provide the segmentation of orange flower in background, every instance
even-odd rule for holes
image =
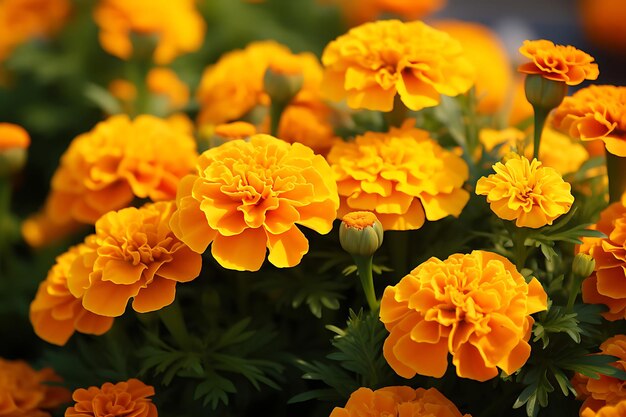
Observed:
[[[484,251],[474,251],[470,254],[455,254],[443,261],[433,257],[416,268],[396,285],[386,287],[381,303],[380,318],[390,333],[384,344],[383,353],[387,361],[397,374],[405,378],[411,378],[417,374],[442,378],[448,366],[448,353],[452,354],[452,361],[459,376],[484,382],[498,375],[498,367],[510,375],[524,365],[530,354],[529,337],[534,320],[529,315],[547,309],[547,296],[540,283],[533,277],[528,284],[511,262],[500,255]]]
[[[349,26],[355,26],[370,21],[374,21],[390,15],[407,20],[414,20],[421,19],[439,10],[445,6],[447,0],[345,0],[326,0],[326,2],[338,3],[345,18]]]
[[[600,414],[600,410],[606,406],[615,406],[621,403],[626,404],[626,397],[625,382],[617,378],[601,374],[597,380],[584,375],[576,373],[572,382],[578,395],[578,399],[584,401],[580,409],[580,417],[610,415],[606,413],[609,409]],[[608,339],[600,345],[600,350],[602,354],[614,356],[619,359],[611,365],[622,371],[626,370],[626,335],[617,335]],[[618,407],[626,410],[623,405]],[[616,414],[616,416],[621,416],[624,414]]]
[[[83,307],[89,311],[98,315],[113,317],[121,316],[124,312],[129,300],[133,298],[132,308],[136,311],[142,313],[158,310],[174,302],[177,282],[190,282],[199,275],[202,264],[201,256],[193,251],[173,235],[168,223],[175,208],[174,202],[160,202],[137,208],[132,207],[113,212],[109,212],[98,220],[95,225],[95,234],[85,238],[86,246],[91,249],[80,253],[72,263],[67,286],[74,297],[81,298]]]
[[[594,58],[588,54],[570,45],[556,45],[552,42],[547,40],[525,40],[522,46],[519,50],[521,54],[530,59],[532,61],[519,66],[518,70],[523,73],[540,75],[544,78],[551,80],[564,82],[568,85],[577,85],[581,83],[585,80],[593,80],[597,79],[599,72],[598,65],[594,62]]]
[[[420,228],[426,219],[432,221],[441,219],[449,215],[458,216],[469,199],[469,193],[462,188],[469,175],[467,164],[457,155],[444,149],[423,130],[413,128],[410,123],[400,128],[393,128],[387,133],[368,132],[351,142],[340,142],[334,145],[327,157],[333,169],[341,198],[340,217],[351,211],[365,210],[374,212],[386,230],[410,230]]]
[[[454,404],[435,388],[425,389],[421,388],[415,389],[405,386],[392,386],[378,389],[374,391],[363,387],[353,392],[344,407],[335,407],[329,417],[360,417],[364,416],[375,417],[472,417],[468,414],[462,415]]]
[[[542,166],[542,163],[535,159],[531,162],[524,156],[510,159],[504,163],[498,162],[493,167],[496,173],[479,179],[476,186],[476,195],[486,195],[492,211],[499,217],[506,220],[515,220],[516,227],[524,227],[537,228],[547,225],[551,225],[555,219],[569,211],[574,201],[569,183],[565,182],[555,169]]]
[[[153,58],[158,65],[168,64],[179,55],[199,50],[204,39],[205,25],[203,18],[196,8],[196,2],[192,0],[179,0],[175,1],[163,0],[100,0],[94,12],[94,18],[100,29],[99,38],[102,47],[111,54],[126,60],[130,58],[135,51],[131,38],[132,34],[143,35],[145,42],[155,41],[155,47]]]
[[[70,394],[68,390],[61,387],[48,385],[48,383],[58,383],[63,380],[51,369],[47,368],[37,371],[31,368],[25,361],[11,361],[0,358],[0,417],[50,417],[49,410],[53,410],[70,399]]]
[[[446,33],[435,29],[419,21],[404,23],[397,20],[384,20],[359,26],[331,42],[325,49],[322,56],[322,62],[325,68],[322,90],[329,99],[336,101],[346,98],[348,106],[356,109],[363,108],[372,110],[389,111],[393,109],[396,93],[407,108],[414,110],[439,105],[441,95],[454,96],[466,92],[474,83],[475,69],[469,60],[464,56],[461,44]]]
[[[155,395],[154,387],[144,384],[142,381],[132,378],[124,382],[113,384],[109,382],[103,384],[100,388],[93,386],[86,389],[81,388],[74,391],[72,398],[76,403],[74,406],[68,408],[65,413],[65,417],[105,417],[114,416],[151,417],[157,417],[158,413],[156,407],[149,398]]]
[[[309,147],[314,150],[316,154],[326,155],[334,143],[341,140],[334,132],[334,128],[331,122],[331,109],[320,102],[311,101],[305,102],[295,103],[287,107],[282,114],[278,130],[279,138],[288,142],[293,143],[297,142]]]
[[[154,68],[149,71],[145,81],[149,92],[165,103],[151,103],[153,108],[160,113],[170,113],[186,106],[189,100],[189,87],[178,78],[177,73],[168,68]],[[122,79],[115,79],[109,83],[108,89],[110,93],[128,107],[129,114],[137,97],[137,88],[132,82]]]
[[[245,139],[257,134],[256,126],[246,122],[233,122],[226,124],[222,124],[215,127],[214,131],[215,135],[228,140]]]
[[[626,9],[622,0],[582,0],[577,3],[579,7],[579,15],[586,36],[593,44],[611,52],[618,54],[623,54],[626,49],[626,32],[624,29],[624,23],[626,20]]]
[[[26,130],[21,127],[21,126],[10,123],[0,123],[0,152],[15,148],[22,149],[26,149],[30,144],[30,138]]]
[[[325,159],[305,146],[297,143],[290,144],[267,135],[254,135],[248,141],[238,140],[231,141],[203,153],[197,161],[197,174],[187,176],[183,179],[177,195],[177,210],[172,217],[171,226],[176,236],[197,252],[203,253],[210,243],[212,256],[224,267],[230,269],[256,271],[262,266],[269,248],[268,260],[277,267],[289,267],[297,265],[308,250],[308,241],[296,225],[302,225],[322,234],[330,232],[339,204],[336,185],[331,169]]]
[[[197,156],[195,141],[191,136],[176,129],[168,122],[153,116],[143,115],[131,120],[125,115],[116,115],[100,123],[91,131],[76,137],[62,157],[60,165],[53,177],[51,191],[46,204],[47,215],[60,223],[76,220],[86,223],[93,223],[104,213],[126,207],[136,197],[157,200],[173,199],[180,179],[190,172]]]
[[[622,400],[614,406],[610,405],[605,406],[596,411],[592,410],[591,408],[587,408],[581,411],[580,417],[623,417],[626,413],[626,400]]]
[[[553,123],[556,128],[567,132],[571,136],[586,141],[601,139],[604,143],[608,152],[621,157],[626,156],[626,95],[626,87],[619,87],[607,85],[593,85],[579,90],[570,97],[565,97],[562,104],[554,111]]]
[[[30,320],[37,335],[48,342],[61,346],[66,344],[75,331],[88,334],[100,335],[105,333],[112,327],[113,319],[109,317],[100,316],[84,309],[80,298],[76,298],[70,293],[67,282],[71,266],[75,259],[81,254],[93,251],[94,247],[83,244],[71,248],[56,259],[56,264],[51,268],[45,281],[41,283],[34,300],[30,306]]]
[[[583,281],[582,288],[583,302],[593,304],[606,304],[610,310],[601,314],[607,319],[612,321],[626,319],[626,198],[622,201],[614,203],[601,212],[600,219],[594,228],[606,235],[606,238],[583,238],[583,243],[579,248],[580,252],[590,254],[596,262],[595,271],[590,277]]]
[[[70,221],[60,222],[53,218],[49,217],[46,209],[43,210],[30,216],[21,223],[21,233],[24,240],[31,248],[40,248],[46,246],[78,231],[83,224],[79,222],[71,220]]]

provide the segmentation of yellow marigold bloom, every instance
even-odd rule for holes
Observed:
[[[0,123],[0,152],[11,149],[17,148],[22,149],[28,148],[30,144],[30,138],[26,130],[21,127],[21,126],[10,123]]]
[[[154,37],[156,43],[153,58],[158,65],[167,64],[180,55],[198,50],[201,46],[204,39],[205,25],[203,18],[197,10],[195,0],[135,0],[131,1],[121,0],[100,0],[94,12],[94,18],[100,29],[99,39],[102,46],[107,52],[122,59],[129,59],[133,53],[133,45],[130,35],[135,34]]]
[[[604,143],[608,152],[622,157],[626,156],[626,110],[626,87],[619,87],[607,85],[591,86],[580,90],[569,97],[565,97],[562,104],[554,111],[553,123],[555,127],[566,132],[571,136],[586,141],[601,139]]]
[[[330,232],[339,204],[336,185],[330,167],[322,156],[314,154],[311,149],[298,143],[290,144],[267,135],[254,135],[248,141],[234,140],[204,152],[199,158],[197,164],[197,174],[187,176],[182,180],[177,196],[177,210],[172,217],[171,226],[176,236],[197,252],[203,253],[210,243],[213,256],[224,268],[255,271],[260,268],[269,249],[268,260],[277,267],[290,267],[299,263],[302,257],[308,250],[308,241],[296,225],[302,225],[323,234]]]
[[[173,199],[180,179],[190,172],[197,156],[195,141],[191,136],[176,129],[169,123],[153,116],[143,115],[131,120],[125,115],[116,115],[99,124],[91,131],[76,137],[61,158],[61,164],[53,176],[51,193],[47,205],[49,217],[61,222],[73,219],[87,223],[93,223],[104,213],[126,207],[135,197],[152,199],[153,201]]]
[[[279,138],[290,143],[298,142],[313,149],[317,154],[326,155],[334,143],[342,140],[334,134],[334,127],[331,123],[331,109],[320,101],[308,100],[295,103],[287,107],[283,113],[279,124],[278,133]]]
[[[385,20],[362,25],[351,30],[330,43],[325,49],[322,56],[322,62],[325,68],[322,90],[331,100],[339,101],[346,98],[349,107],[385,111],[392,111],[395,95],[399,94],[401,100],[411,111],[438,105],[440,101],[440,95],[454,96],[466,92],[473,85],[475,70],[469,60],[464,56],[461,44],[446,33],[435,29],[419,21],[404,23],[397,20]]]
[[[564,82],[568,85],[577,85],[586,80],[593,80],[597,79],[599,72],[598,65],[594,62],[594,58],[588,54],[570,45],[556,45],[552,42],[547,40],[526,40],[520,48],[520,53],[532,61],[519,66],[518,70],[523,73],[540,75],[544,78],[551,80]]]
[[[605,234],[607,238],[583,238],[583,244],[579,247],[580,252],[590,254],[596,262],[595,273],[585,280],[582,285],[583,302],[593,304],[606,304],[610,310],[602,314],[605,318],[612,321],[619,320],[626,318],[626,291],[624,283],[626,283],[626,206],[623,201],[614,203],[608,206],[601,214],[595,229]]]
[[[621,403],[626,404],[626,391],[624,391],[624,381],[617,378],[601,374],[597,380],[584,375],[576,373],[572,382],[577,392],[579,399],[584,401],[580,409],[580,417],[604,415],[609,409],[605,410],[604,414],[600,414],[600,410],[607,406],[616,406]],[[622,371],[626,370],[626,335],[617,335],[608,339],[600,345],[600,350],[602,354],[614,356],[619,359],[611,365]],[[625,410],[624,405],[618,406]],[[610,417],[613,414],[605,414]],[[623,414],[615,415],[622,416]]]
[[[421,228],[426,218],[431,221],[438,220],[449,215],[458,216],[469,199],[469,193],[462,188],[469,175],[467,164],[457,155],[444,149],[423,130],[414,128],[408,123],[401,128],[393,128],[387,133],[368,132],[351,142],[340,142],[334,145],[326,158],[333,168],[341,200],[339,218],[351,211],[363,210],[374,212],[386,230],[409,230]]]
[[[580,412],[580,417],[622,417],[626,415],[626,400],[623,400],[613,406],[609,405],[604,406],[596,412],[590,408],[586,408]]]
[[[561,215],[567,213],[574,201],[569,183],[565,182],[555,169],[542,166],[542,163],[535,159],[531,162],[525,157],[510,158],[506,163],[497,162],[493,167],[496,173],[479,179],[476,186],[476,195],[486,195],[493,212],[499,217],[506,220],[516,220],[516,227],[524,227],[537,228],[550,224]]]
[[[91,252],[94,248],[82,244],[71,248],[56,259],[56,264],[51,268],[45,281],[41,283],[34,300],[30,306],[30,320],[37,335],[48,342],[61,346],[65,344],[75,331],[88,334],[101,335],[108,331],[113,323],[113,318],[100,316],[84,309],[80,299],[73,296],[69,291],[67,282],[71,266],[80,253]]]
[[[133,207],[107,213],[95,223],[95,234],[86,238],[87,246],[92,249],[79,254],[71,266],[68,282],[69,290],[74,297],[82,299],[83,307],[93,313],[104,316],[113,317],[121,316],[124,312],[129,300],[133,298],[132,308],[141,313],[158,310],[174,302],[177,282],[190,282],[199,275],[202,263],[201,256],[193,251],[173,235],[168,223],[175,208],[174,202],[160,202],[137,208]]]
[[[354,26],[366,22],[376,20],[386,15],[392,15],[403,18],[405,20],[415,20],[420,19],[437,11],[445,6],[447,0],[418,0],[414,1],[400,0],[333,0],[338,2],[347,21],[350,26]]]
[[[368,388],[360,388],[353,392],[344,407],[335,407],[329,417],[432,417],[472,417],[468,414],[462,415],[454,404],[435,388],[425,389],[421,388],[415,389],[405,386],[393,386],[378,389],[374,391]]]
[[[530,354],[529,337],[534,320],[529,315],[547,308],[547,296],[540,283],[533,277],[528,284],[512,263],[502,256],[487,251],[474,251],[470,254],[455,254],[443,261],[433,257],[416,268],[396,285],[387,287],[381,300],[380,318],[390,333],[384,344],[383,352],[387,361],[397,374],[405,378],[411,378],[417,374],[442,378],[448,366],[448,352],[451,356],[458,376],[483,381],[497,376],[499,367],[509,375],[518,370],[526,361]]]
[[[81,388],[74,391],[72,398],[76,403],[74,406],[68,408],[65,413],[65,417],[106,417],[114,415],[140,417],[157,417],[158,413],[156,407],[148,397],[154,396],[155,392],[153,387],[145,384],[142,381],[132,378],[126,381],[114,384],[107,382],[103,384],[100,388],[93,386],[86,389]]]
[[[216,126],[214,130],[214,134],[220,137],[228,140],[245,139],[257,134],[257,130],[255,126],[249,123],[240,121],[220,125]]]
[[[52,369],[47,368],[35,372],[25,361],[11,361],[0,358],[0,417],[50,417],[49,411],[68,401],[70,397],[69,391],[61,387],[47,385],[47,383],[63,381]]]

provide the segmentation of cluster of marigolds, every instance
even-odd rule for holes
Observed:
[[[146,79],[148,93],[166,100],[170,117],[113,115],[72,141],[51,181],[51,190],[43,210],[23,222],[23,237],[33,246],[42,246],[87,224],[95,225],[95,232],[57,258],[29,308],[35,333],[50,343],[63,346],[75,332],[102,335],[110,329],[116,317],[124,315],[128,302],[137,313],[156,311],[174,302],[177,284],[191,281],[201,273],[203,252],[209,251],[221,267],[256,272],[266,260],[277,267],[294,267],[310,249],[302,227],[327,235],[336,219],[344,217],[342,239],[355,256],[370,256],[380,244],[383,230],[413,230],[448,216],[459,216],[470,198],[468,165],[460,150],[444,148],[412,119],[400,120],[386,132],[367,132],[345,142],[334,134],[338,102],[345,100],[347,107],[400,114],[440,105],[441,97],[465,94],[474,86],[480,100],[478,111],[490,114],[507,99],[490,93],[490,83],[503,79],[477,73],[484,55],[472,55],[472,36],[455,39],[455,24],[428,25],[420,21],[385,20],[360,25],[328,44],[319,60],[311,53],[295,54],[275,41],[259,41],[225,55],[204,71],[198,93],[198,130],[211,138],[209,149],[198,155],[193,123],[180,111],[188,100],[189,90],[166,65],[179,55],[199,49],[206,27],[192,0],[100,0],[94,13],[103,49],[125,60],[134,55],[131,34],[158,35],[152,58],[156,65]],[[404,379],[419,375],[443,377],[450,356],[458,376],[479,381],[518,371],[530,357],[531,314],[547,309],[547,295],[538,279],[526,280],[510,260],[493,252],[477,250],[443,259],[430,258],[384,292],[380,304],[380,319],[388,331],[383,354],[392,369]],[[576,171],[590,155],[580,141],[602,140],[611,155],[626,158],[626,87],[591,85],[566,98],[567,86],[598,78],[598,67],[591,56],[574,48],[542,40],[525,42],[519,51],[529,60],[518,68],[526,77],[527,102],[515,101],[510,124],[535,112],[552,111],[541,139],[542,150],[519,146],[527,133],[514,129],[480,131],[481,148],[502,158],[490,174],[479,179],[473,192],[485,197],[495,215],[522,228],[541,228],[569,211],[575,199],[562,175]],[[595,259],[595,271],[582,284],[583,302],[608,305],[607,320],[626,319],[626,198],[609,204],[595,227],[608,237],[587,239],[579,250]],[[41,416],[71,399],[52,370],[33,371],[26,363],[0,360],[0,417]],[[457,407],[437,390],[399,386],[374,390],[364,387],[354,392],[344,407],[335,407],[331,417],[374,416],[462,416]],[[125,415],[155,417],[154,389],[135,379],[74,391],[66,417]],[[42,22],[24,16],[23,0],[0,2],[0,21],[17,12],[34,27],[17,25],[8,41],[0,40],[0,60],[27,37],[53,33],[68,15],[68,1],[30,1],[49,8],[34,13]],[[582,403],[581,417],[624,416],[626,403],[621,380],[603,375],[598,381],[577,374],[573,380]],[[19,168],[30,140],[22,127],[0,123],[0,159],[16,163],[4,176]],[[138,108],[141,94],[129,80],[116,80],[109,89],[129,113]],[[602,344],[601,351],[621,358],[614,366],[626,369],[626,335],[616,335]],[[139,199],[151,200],[140,207],[132,206]],[[485,37],[480,28],[474,28],[474,37]],[[513,74],[505,74],[506,85],[513,83]]]

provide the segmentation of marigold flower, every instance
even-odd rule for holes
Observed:
[[[547,79],[557,81],[561,81],[569,85],[577,85],[586,80],[593,80],[597,79],[599,72],[598,66],[590,55],[570,45],[556,45],[552,42],[547,40],[526,40],[520,48],[520,53],[533,61],[521,65],[518,69],[520,72],[528,74],[537,74]]]
[[[583,302],[593,304],[606,304],[610,310],[602,314],[607,319],[613,321],[626,318],[626,292],[625,287],[626,277],[626,205],[622,202],[617,202],[610,205],[601,212],[600,219],[594,228],[606,235],[606,238],[583,238],[583,243],[579,248],[580,252],[590,254],[595,260],[595,273],[585,280],[582,285]]]
[[[180,80],[175,72],[168,68],[154,68],[149,71],[145,81],[149,92],[164,101],[164,103],[157,103],[159,110],[175,111],[182,108],[188,103],[190,94],[188,86]],[[127,108],[132,109],[137,96],[137,88],[132,82],[122,79],[115,79],[109,83],[108,89],[110,93],[124,104]]]
[[[51,268],[45,281],[41,283],[34,300],[30,306],[30,320],[37,335],[48,342],[61,346],[65,344],[75,331],[88,334],[100,335],[106,333],[111,327],[113,323],[113,318],[98,315],[84,309],[80,299],[72,295],[69,290],[67,281],[71,266],[75,260],[81,253],[90,252],[95,249],[88,245],[83,244],[71,248],[56,259],[56,264]]]
[[[35,372],[25,361],[11,361],[0,358],[0,416],[5,417],[51,417],[47,410],[52,410],[70,399],[70,394],[67,389],[57,386],[48,385],[48,383],[57,383],[63,380],[49,367]]]
[[[260,268],[269,249],[268,260],[277,267],[290,267],[299,263],[302,257],[308,250],[308,241],[296,225],[302,225],[323,234],[330,232],[339,204],[336,185],[331,169],[322,156],[314,154],[311,149],[298,143],[290,144],[267,135],[254,135],[248,141],[234,140],[204,152],[197,161],[197,174],[187,176],[182,180],[177,197],[177,210],[172,217],[171,226],[176,236],[197,252],[202,253],[211,243],[211,251],[215,259],[223,266],[230,269],[255,271]]]
[[[623,54],[626,49],[626,33],[623,24],[626,19],[626,10],[621,0],[583,0],[578,3],[579,8],[578,15],[581,19],[586,38],[598,46],[615,54]]]
[[[454,96],[466,92],[473,84],[475,71],[469,60],[464,56],[461,44],[446,33],[435,29],[419,21],[405,23],[395,20],[385,20],[362,25],[351,30],[330,43],[323,52],[322,61],[325,68],[322,90],[331,100],[339,101],[346,98],[349,107],[385,111],[392,111],[395,95],[399,94],[401,100],[410,110],[418,110],[439,104],[441,95]]]
[[[79,230],[83,224],[73,220],[62,222],[48,216],[48,212],[45,209],[30,216],[21,223],[21,233],[24,240],[31,248],[40,248],[50,244]]]
[[[432,416],[441,417],[472,417],[468,414],[462,415],[454,404],[435,388],[425,389],[421,388],[415,389],[405,386],[393,386],[378,389],[374,391],[363,387],[353,392],[344,407],[335,407],[329,417],[359,417],[363,416],[374,417],[428,417]]]
[[[565,98],[563,102],[554,112],[553,123],[555,127],[566,132],[571,136],[586,141],[601,139],[604,143],[608,152],[622,157],[626,156],[626,110],[626,87],[620,87],[605,85],[597,86],[593,85],[579,90],[571,96]]]
[[[255,126],[249,123],[240,121],[220,125],[216,126],[214,130],[214,134],[220,137],[229,140],[246,139],[258,133]]]
[[[82,298],[82,306],[89,311],[99,315],[111,317],[121,316],[125,310],[129,300],[133,298],[132,308],[141,313],[158,310],[174,302],[177,282],[190,282],[199,275],[202,264],[201,256],[193,251],[173,235],[168,223],[175,208],[174,202],[159,202],[138,208],[131,207],[114,212],[109,212],[98,220],[95,225],[95,234],[86,238],[87,246],[92,249],[78,255],[71,265],[68,282],[68,287],[73,297]]]
[[[339,233],[339,237],[342,248],[347,252],[354,256],[370,257],[379,249],[383,242],[383,230],[382,225],[374,213],[366,211],[351,212],[342,217]]]
[[[516,227],[524,227],[537,228],[550,224],[561,215],[567,213],[574,201],[570,184],[564,181],[557,171],[552,168],[542,166],[542,163],[535,159],[531,162],[525,157],[519,157],[508,160],[505,164],[498,162],[493,167],[496,173],[479,179],[476,186],[476,195],[486,195],[493,212],[499,217],[506,220],[516,220]]]
[[[416,268],[396,285],[386,287],[381,303],[380,318],[390,333],[383,346],[383,353],[387,361],[397,374],[405,378],[411,378],[416,374],[438,377],[443,376],[448,366],[448,353],[452,354],[452,361],[459,376],[480,381],[485,381],[497,375],[499,367],[509,375],[518,370],[526,361],[530,354],[529,337],[534,320],[529,315],[547,308],[547,296],[540,283],[533,277],[528,284],[512,263],[500,255],[484,251],[474,251],[470,254],[455,254],[443,261],[433,257]]]
[[[157,417],[158,413],[156,407],[148,397],[154,396],[155,392],[153,387],[146,385],[138,379],[132,378],[125,382],[121,382],[114,384],[107,382],[103,384],[100,388],[93,386],[86,389],[81,388],[74,391],[72,398],[76,403],[73,407],[69,407],[65,413],[65,417],[106,417],[114,415],[119,416],[148,417]]]
[[[626,415],[626,400],[623,400],[615,405],[607,405],[595,411],[590,408],[586,408],[580,412],[580,417],[621,417]]]
[[[445,6],[447,0],[421,0],[417,1],[395,0],[333,0],[338,2],[347,21],[350,26],[354,26],[365,22],[377,20],[383,16],[392,15],[396,17],[400,17],[407,21],[420,19],[437,11]]]
[[[341,140],[334,132],[334,127],[331,123],[331,109],[320,101],[309,100],[309,101],[302,100],[287,107],[283,113],[279,124],[278,133],[279,138],[290,143],[300,143],[314,150],[316,154],[326,155],[329,151],[333,144]]]
[[[204,39],[205,25],[203,18],[196,8],[195,0],[178,0],[174,2],[167,0],[100,0],[94,12],[94,19],[100,28],[99,39],[102,46],[109,53],[123,59],[129,59],[134,52],[131,37],[132,33],[148,36],[153,36],[156,43],[153,58],[156,63],[160,65],[169,63],[179,55],[195,51],[200,48]]]
[[[99,124],[91,131],[76,137],[62,157],[60,165],[53,177],[51,194],[46,205],[49,217],[63,223],[72,219],[87,223],[93,223],[104,213],[125,207],[136,197],[157,200],[173,199],[180,179],[191,171],[197,155],[195,141],[191,136],[174,128],[172,124],[153,116],[144,115],[131,120],[125,115],[116,115]]]
[[[393,128],[387,133],[368,132],[351,142],[340,142],[335,144],[327,156],[335,174],[341,199],[340,217],[351,211],[362,210],[374,212],[386,230],[408,230],[421,228],[426,218],[431,221],[438,220],[449,215],[458,216],[469,199],[469,193],[461,188],[469,176],[467,164],[457,155],[444,149],[424,131],[406,124],[401,128]]]
[[[0,152],[15,148],[26,149],[30,144],[30,138],[26,130],[21,127],[21,126],[10,123],[0,123]]]

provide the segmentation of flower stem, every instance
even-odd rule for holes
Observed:
[[[353,257],[357,268],[357,272],[370,309],[374,311],[378,309],[378,302],[376,298],[373,281],[372,264],[373,256],[367,256],[369,257],[355,255]]]
[[[189,335],[180,306],[178,299],[175,299],[172,304],[158,311],[158,315],[164,325],[174,339],[180,347],[187,348],[190,346],[190,339]]]
[[[606,160],[609,183],[609,198],[610,204],[619,201],[626,190],[626,158],[618,156],[606,151]]]
[[[524,245],[526,238],[526,233],[525,229],[521,228],[515,228],[513,232],[512,241],[513,239],[513,254],[515,263],[517,270],[521,272],[524,267],[529,253],[528,248]]]
[[[278,137],[280,122],[283,113],[286,107],[286,105],[282,103],[276,103],[272,102],[270,106],[270,117],[271,129],[270,131],[272,136]]]
[[[533,158],[538,159],[539,154],[540,142],[542,134],[547,117],[549,113],[546,109],[535,106],[534,109],[534,130],[533,153]]]

